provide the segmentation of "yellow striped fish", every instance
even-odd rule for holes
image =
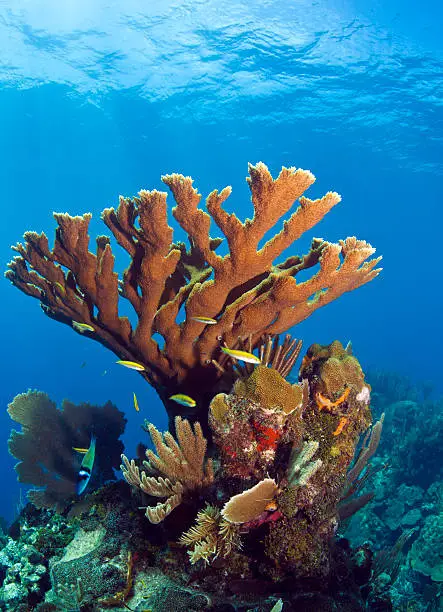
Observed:
[[[134,407],[137,412],[140,410],[137,398],[135,392],[133,392],[133,395]]]
[[[204,316],[193,316],[195,317],[191,317],[194,321],[209,325],[213,325],[217,324],[218,321],[213,318]]]
[[[83,332],[88,331],[94,332],[95,331],[94,327],[90,325],[85,323],[79,322],[73,320],[72,323],[72,327],[77,331],[81,333],[85,333]]]
[[[169,399],[181,405],[189,407],[193,407],[196,406],[196,401],[191,397],[187,395],[183,394],[175,394],[171,396],[170,395]]]
[[[248,363],[257,364],[261,363],[260,359],[255,355],[249,352],[235,349],[230,349],[226,347],[222,347],[222,351],[231,358]]]
[[[145,366],[137,362],[124,360],[118,360],[116,363],[123,366],[128,368],[131,369],[139,371],[143,371],[145,370]]]
[[[65,295],[66,293],[65,287],[59,282],[57,281],[55,281],[54,284],[59,290],[62,295]]]

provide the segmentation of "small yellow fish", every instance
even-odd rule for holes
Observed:
[[[135,392],[133,392],[133,395],[134,407],[137,412],[140,410],[137,398]]]
[[[72,323],[72,327],[77,331],[81,333],[85,333],[83,332],[88,331],[94,332],[96,330],[91,325],[84,323],[78,322],[73,320]]]
[[[183,405],[183,406],[192,407],[196,406],[196,402],[194,399],[187,395],[183,394],[175,394],[171,396],[170,395],[169,399],[176,402],[177,403]]]
[[[192,317],[192,320],[205,324],[210,325],[214,325],[218,323],[218,321],[213,318],[204,316],[194,316],[196,317]]]
[[[261,363],[261,360],[255,355],[249,352],[235,349],[230,349],[226,347],[222,347],[222,351],[229,356],[234,359],[248,363],[257,364]]]
[[[88,448],[86,448],[72,447],[73,450],[82,454],[86,454],[88,450]]]
[[[141,364],[133,361],[122,360],[118,360],[116,363],[131,369],[139,371],[144,371],[145,367]]]
[[[65,295],[66,293],[65,287],[59,282],[57,281],[55,281],[54,284],[59,290],[62,295]]]

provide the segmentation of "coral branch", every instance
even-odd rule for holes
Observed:
[[[316,179],[309,171],[284,167],[275,180],[263,163],[249,166],[249,184],[254,212],[252,219],[241,220],[233,213],[227,213],[222,206],[232,191],[230,187],[210,193],[206,200],[207,213],[199,207],[201,198],[190,177],[174,174],[161,177],[175,198],[174,217],[188,236],[190,247],[173,242],[173,231],[168,222],[166,192],[142,190],[136,198],[120,198],[119,207],[104,210],[102,217],[117,242],[130,257],[130,264],[119,280],[109,238],[99,235],[95,254],[90,251],[88,231],[91,215],[71,216],[65,213],[54,215],[58,225],[52,251],[45,234],[25,233],[24,242],[14,247],[18,254],[10,263],[6,275],[12,283],[25,293],[40,300],[46,315],[73,327],[111,349],[121,359],[143,363],[142,376],[157,388],[172,418],[177,412],[166,398],[179,391],[202,398],[192,416],[202,420],[208,404],[206,394],[218,383],[220,390],[228,391],[232,381],[232,373],[217,365],[221,339],[231,348],[239,338],[250,338],[251,349],[256,347],[265,334],[274,335],[285,331],[337,297],[368,282],[380,272],[376,267],[380,258],[369,259],[375,251],[369,244],[351,237],[334,244],[315,238],[308,253],[277,262],[285,250],[319,222],[341,198],[333,191],[314,201],[303,195]],[[286,376],[296,355],[296,347],[287,344],[268,355],[268,363]],[[119,299],[127,299],[137,315],[134,329],[128,318],[119,314]],[[309,280],[297,282],[296,275],[315,266],[320,266]],[[299,198],[299,205],[280,229],[275,227]],[[223,234],[219,239],[210,237],[211,218]],[[230,249],[226,255],[218,255],[215,251],[223,238]],[[202,325],[201,316],[214,318],[216,325]],[[184,320],[178,315],[183,307],[185,312]],[[262,244],[271,230],[275,234]]]
[[[219,509],[213,506],[207,505],[204,509],[198,512],[196,519],[196,524],[181,536],[179,543],[190,548],[188,553],[192,565],[198,561],[203,560],[206,564],[217,557],[226,557],[235,549],[240,547],[239,535],[239,531],[236,525],[225,520],[221,515]]]
[[[369,461],[375,453],[379,444],[383,426],[384,418],[384,412],[378,421],[373,426],[365,438],[360,452],[353,466],[349,471],[347,475],[348,488],[353,488],[357,482],[362,472],[368,465]]]
[[[147,425],[157,454],[148,448],[146,452],[147,461],[143,463],[150,472],[159,472],[160,476],[148,476],[145,471],[140,471],[134,460],[130,460],[123,454],[121,467],[125,480],[132,486],[151,496],[167,498],[165,502],[161,502],[154,507],[147,506],[146,515],[150,522],[155,524],[160,522],[176,507],[181,503],[183,495],[188,491],[207,486],[213,482],[214,476],[211,458],[205,460],[207,442],[203,435],[199,423],[194,423],[194,431],[187,420],[176,417],[175,423],[177,442],[169,432],[162,434],[151,424]]]

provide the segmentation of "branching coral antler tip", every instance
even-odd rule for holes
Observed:
[[[337,192],[333,191],[327,193],[326,196],[328,196],[336,200],[337,204],[338,203],[342,201],[342,196]]]

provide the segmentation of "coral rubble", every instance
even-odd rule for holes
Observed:
[[[443,581],[439,580],[439,565],[441,549],[441,523],[443,495],[441,453],[441,441],[443,432],[442,399],[432,394],[429,383],[414,382],[395,372],[375,370],[366,374],[371,386],[371,408],[376,416],[384,413],[383,432],[376,456],[371,460],[372,467],[353,483],[359,487],[359,480],[363,484],[368,473],[375,493],[371,502],[350,521],[345,518],[340,531],[354,544],[364,541],[374,550],[374,583],[370,589],[378,595],[389,592],[395,610],[416,611],[441,609],[443,601]],[[380,560],[387,559],[386,551],[398,549],[398,542],[403,543],[404,550],[399,563],[391,563],[380,570]],[[346,509],[346,499],[340,505],[340,511]]]

